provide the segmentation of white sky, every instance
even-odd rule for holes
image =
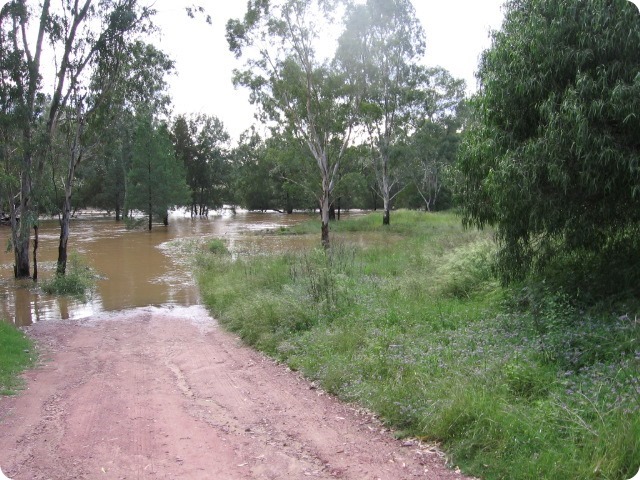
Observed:
[[[225,36],[225,26],[228,19],[243,17],[246,7],[246,0],[210,0],[206,1],[174,0],[154,0],[153,5],[158,12],[156,22],[163,31],[158,45],[176,62],[176,75],[170,79],[175,114],[206,113],[219,117],[233,138],[237,139],[241,133],[253,124],[253,108],[248,101],[248,92],[242,88],[235,90],[232,84],[232,70],[243,65],[229,51]],[[427,50],[424,63],[431,66],[439,65],[447,69],[456,77],[466,79],[469,93],[476,90],[475,73],[480,53],[490,45],[488,30],[499,28],[503,18],[501,7],[503,0],[413,0],[414,7],[427,35]],[[203,19],[188,19],[184,7],[194,3],[202,3],[212,16],[213,25],[206,24]]]

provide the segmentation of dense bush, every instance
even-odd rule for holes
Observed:
[[[640,230],[640,144],[636,133],[640,130],[640,56],[640,17],[636,6],[625,0],[517,0],[506,2],[504,26],[493,34],[492,46],[482,56],[478,74],[480,90],[471,103],[474,117],[467,129],[460,156],[461,181],[460,188],[464,218],[467,223],[479,226],[494,225],[500,242],[499,267],[503,280],[521,279],[532,269],[542,269],[559,254],[601,255],[613,241],[621,246],[638,238]],[[633,255],[634,269],[640,271],[637,255]],[[621,251],[618,259],[629,261]],[[607,249],[611,255],[619,250]]]

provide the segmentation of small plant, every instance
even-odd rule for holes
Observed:
[[[217,255],[226,255],[230,253],[224,241],[216,238],[211,240],[207,244],[207,248],[208,252]]]
[[[67,271],[65,275],[57,275],[53,278],[42,283],[41,287],[44,292],[50,295],[65,295],[79,297],[84,297],[94,286],[96,275],[78,254],[72,253],[69,257],[67,267]]]

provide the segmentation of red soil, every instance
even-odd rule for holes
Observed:
[[[239,343],[237,338],[221,330],[201,307],[166,309],[147,308],[78,322],[46,322],[29,327],[29,334],[36,339],[42,351],[41,366],[26,373],[27,387],[16,396],[0,398],[0,469],[13,480],[93,479],[291,479],[314,478],[371,479],[463,479],[462,475],[446,468],[440,451],[415,442],[397,441],[372,416],[323,393],[301,377]]]

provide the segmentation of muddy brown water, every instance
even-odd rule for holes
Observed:
[[[0,319],[22,326],[43,321],[86,318],[99,313],[153,305],[158,306],[191,306],[199,303],[199,293],[185,255],[180,249],[181,240],[222,238],[233,252],[250,253],[268,252],[285,248],[303,248],[313,245],[315,237],[285,237],[260,233],[301,222],[311,218],[306,214],[291,214],[240,212],[234,215],[226,212],[206,218],[196,218],[176,213],[171,216],[169,226],[155,225],[152,230],[127,230],[122,222],[99,216],[87,216],[72,220],[69,251],[78,253],[101,277],[92,295],[84,301],[66,297],[55,297],[44,294],[32,280],[16,282],[13,278],[13,253],[4,249],[0,255]],[[50,278],[54,273],[59,233],[58,220],[44,220],[40,225],[38,260],[40,281]],[[10,236],[10,228],[0,226],[0,245],[7,246]]]

